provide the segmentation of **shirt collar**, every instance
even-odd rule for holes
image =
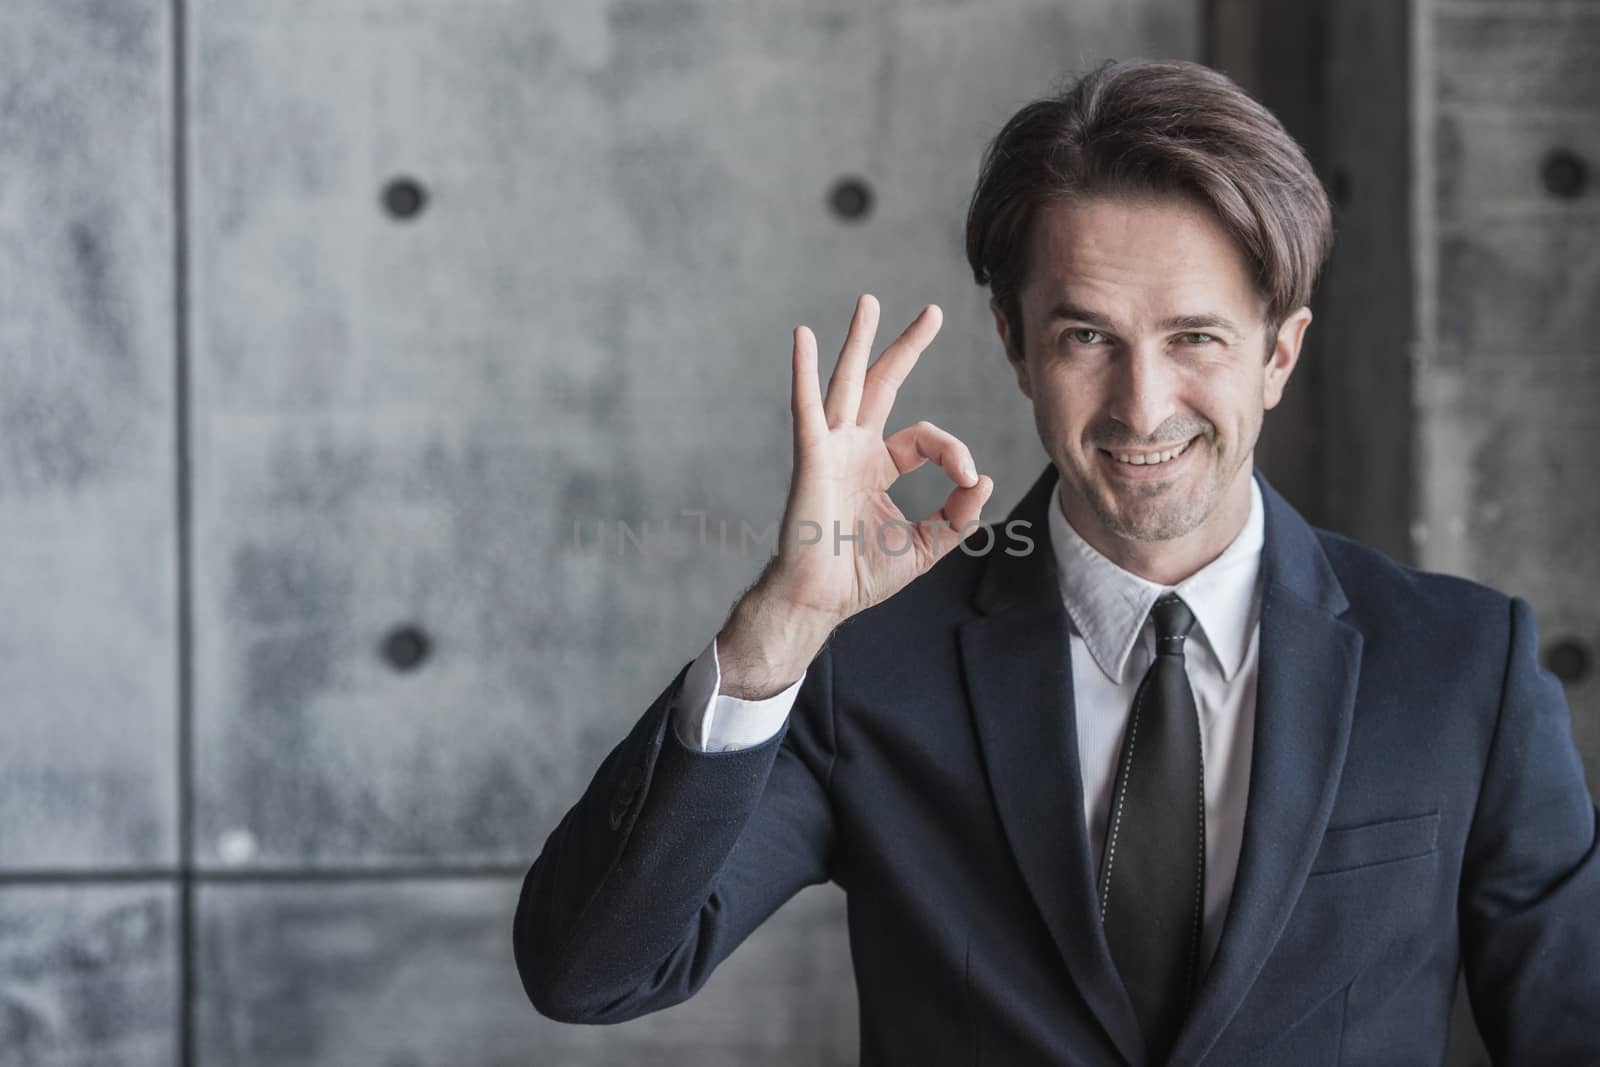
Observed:
[[[1154,601],[1168,591],[1176,591],[1193,612],[1199,630],[1225,681],[1230,681],[1243,664],[1259,612],[1258,581],[1264,537],[1264,509],[1257,479],[1250,477],[1250,512],[1240,533],[1216,558],[1176,586],[1160,586],[1118,566],[1086,542],[1063,516],[1058,493],[1053,493],[1047,517],[1063,599],[1071,620],[1100,669],[1114,684],[1121,684],[1132,649],[1137,642]]]

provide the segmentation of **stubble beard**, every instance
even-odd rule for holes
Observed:
[[[1111,506],[1109,487],[1101,483],[1085,496],[1098,521],[1107,530],[1120,539],[1139,542],[1154,542],[1172,540],[1187,534],[1202,524],[1215,505],[1217,494],[1215,485],[1206,485],[1198,499],[1178,485],[1124,486],[1118,498],[1127,505],[1120,509]]]

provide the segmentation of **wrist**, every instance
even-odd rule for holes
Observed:
[[[765,699],[777,694],[802,676],[838,622],[816,610],[792,604],[757,585],[736,604],[729,618],[716,637],[716,651],[721,671],[719,693],[747,700]]]

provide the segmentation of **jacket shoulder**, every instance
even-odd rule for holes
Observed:
[[[1502,629],[1509,623],[1512,595],[1464,576],[1426,569],[1400,562],[1382,551],[1334,531],[1312,527],[1318,541],[1340,581],[1353,612],[1363,616],[1380,615],[1404,619],[1412,623],[1454,617],[1468,623],[1490,623]]]

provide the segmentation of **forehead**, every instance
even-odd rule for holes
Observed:
[[[1051,201],[1036,213],[1030,237],[1029,271],[1021,293],[1024,306],[1042,314],[1062,300],[1125,320],[1164,317],[1174,314],[1226,313],[1240,321],[1260,318],[1265,303],[1255,289],[1245,256],[1214,213],[1199,201],[1181,197],[1126,197]]]

